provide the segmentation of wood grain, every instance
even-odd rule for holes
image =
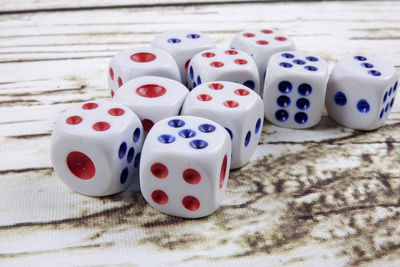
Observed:
[[[171,265],[196,266],[202,264],[209,266],[277,265],[328,266],[369,264],[399,266],[400,230],[400,104],[398,98],[385,126],[373,132],[356,131],[337,125],[325,114],[320,124],[314,128],[300,131],[280,128],[265,122],[262,139],[250,164],[231,173],[223,206],[214,215],[198,220],[186,220],[161,214],[145,203],[136,185],[118,195],[102,198],[90,198],[70,191],[53,172],[49,158],[50,136],[55,120],[71,103],[96,99],[109,99],[106,78],[108,60],[118,51],[133,46],[148,46],[156,34],[169,30],[189,28],[204,31],[221,47],[226,47],[235,34],[246,28],[272,28],[291,34],[300,50],[323,56],[331,66],[340,58],[349,54],[364,54],[386,59],[400,69],[400,2],[394,1],[299,2],[267,1],[246,3],[241,1],[231,4],[224,1],[200,2],[187,0],[178,3],[162,0],[129,2],[125,1],[59,1],[15,1],[2,3],[0,14],[0,229],[0,264],[5,266],[38,265],[136,265],[140,266]]]

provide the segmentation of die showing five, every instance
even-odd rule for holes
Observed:
[[[219,82],[210,82],[199,85],[189,93],[183,105],[181,114],[186,115],[198,116],[210,119],[222,125],[228,132],[232,141],[232,162],[231,169],[242,167],[248,161],[255,150],[261,135],[264,112],[264,106],[260,96],[249,88],[240,84],[231,82],[221,81]]]

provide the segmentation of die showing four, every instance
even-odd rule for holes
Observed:
[[[164,213],[185,218],[196,218],[206,216],[214,212],[219,206],[223,198],[229,174],[231,149],[231,140],[226,130],[216,122],[205,118],[190,116],[178,116],[167,118],[157,122],[147,136],[144,144],[140,167],[140,184],[142,195],[151,206]]]
[[[259,76],[256,64],[251,56],[244,52],[238,50],[226,49],[209,49],[195,55],[190,62],[188,74],[189,82],[189,88],[193,88],[205,82],[216,81],[231,81],[245,85],[259,94],[260,92],[260,87]]]
[[[132,182],[139,166],[141,151],[144,137],[142,128],[139,118],[127,107],[118,103],[109,101],[94,101],[76,104],[64,112],[57,121],[52,134],[51,155],[52,164],[59,177],[73,190],[86,195],[95,196],[102,196],[114,194],[122,191],[128,187]]]
[[[331,118],[337,122],[347,127],[362,130],[373,130],[383,125],[386,120],[394,102],[395,96],[397,92],[398,77],[396,69],[394,66],[382,60],[376,58],[357,55],[344,57],[336,63],[329,78],[326,99],[326,108]]]
[[[265,118],[278,126],[292,128],[308,128],[314,126],[320,121],[322,114],[328,78],[328,64],[321,58],[296,51],[285,51],[274,54],[270,59],[266,75],[263,98],[265,110]]]
[[[136,113],[142,122],[144,130],[147,133],[156,122],[166,117],[178,115],[186,96],[189,92],[185,86],[177,81],[165,78],[153,76],[145,76],[128,81],[119,89],[112,100],[123,104],[127,106]]]
[[[210,82],[199,85],[189,93],[182,108],[181,115],[189,115],[198,116],[210,119],[222,125],[228,132],[232,141],[232,158],[231,169],[238,168],[246,164],[255,150],[261,135],[264,115],[264,106],[260,96],[247,87],[233,82],[220,81],[218,82]]]
[[[177,65],[173,57],[168,52],[163,49],[152,47],[137,47],[133,48],[127,49],[116,54],[110,61],[108,71],[108,83],[112,97],[121,86],[130,80],[143,76],[155,76],[169,78],[181,82],[181,76]]]
[[[188,86],[187,74],[189,63],[192,57],[196,54],[204,50],[208,49],[215,48],[215,44],[213,40],[203,33],[198,31],[188,30],[182,30],[178,31],[171,31],[165,32],[157,36],[152,42],[152,46],[165,49],[173,56],[179,67],[182,80],[182,83]]]

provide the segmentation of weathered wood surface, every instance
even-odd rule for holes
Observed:
[[[333,266],[359,264],[400,266],[400,104],[398,98],[386,125],[377,131],[367,132],[354,131],[337,125],[326,116],[317,127],[307,130],[282,129],[265,122],[262,140],[250,164],[231,173],[223,206],[213,215],[199,220],[185,220],[161,214],[146,204],[134,186],[124,193],[104,198],[90,198],[70,191],[53,172],[49,158],[51,130],[58,115],[73,102],[110,97],[106,85],[106,66],[111,56],[120,50],[132,46],[147,46],[157,33],[184,27],[200,30],[208,34],[222,47],[227,46],[234,34],[245,28],[258,27],[279,29],[293,36],[299,49],[321,55],[332,65],[344,55],[357,53],[381,57],[400,67],[400,3],[393,1],[371,1],[275,3],[169,6],[73,11],[63,10],[63,1],[48,3],[44,1],[3,1],[1,8],[9,13],[0,17],[0,265],[31,266],[54,265],[184,265],[231,266],[260,265]],[[21,14],[11,11],[44,8],[60,8],[59,12],[29,12]],[[94,1],[80,1],[76,6],[91,6]]]

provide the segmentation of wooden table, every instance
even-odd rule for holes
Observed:
[[[118,51],[133,46],[147,46],[157,34],[170,30],[185,28],[200,30],[211,36],[220,47],[226,47],[235,34],[246,28],[273,28],[287,33],[293,37],[299,49],[322,56],[332,66],[340,58],[349,54],[371,55],[385,59],[400,67],[400,3],[395,1],[296,2],[278,1],[169,1],[165,0],[137,1],[90,1],[27,1],[17,0],[0,3],[0,265],[29,266],[87,265],[192,266],[266,266],[271,265],[328,266],[369,264],[373,266],[400,266],[400,102],[396,102],[385,126],[376,131],[362,132],[339,126],[325,115],[317,127],[306,130],[283,129],[265,122],[262,139],[250,163],[231,173],[223,206],[215,213],[203,219],[187,220],[164,215],[147,205],[139,192],[132,188],[115,196],[100,198],[87,197],[69,190],[54,173],[49,159],[50,135],[57,117],[73,103],[87,100],[110,99],[106,79],[106,70],[109,59]]]

